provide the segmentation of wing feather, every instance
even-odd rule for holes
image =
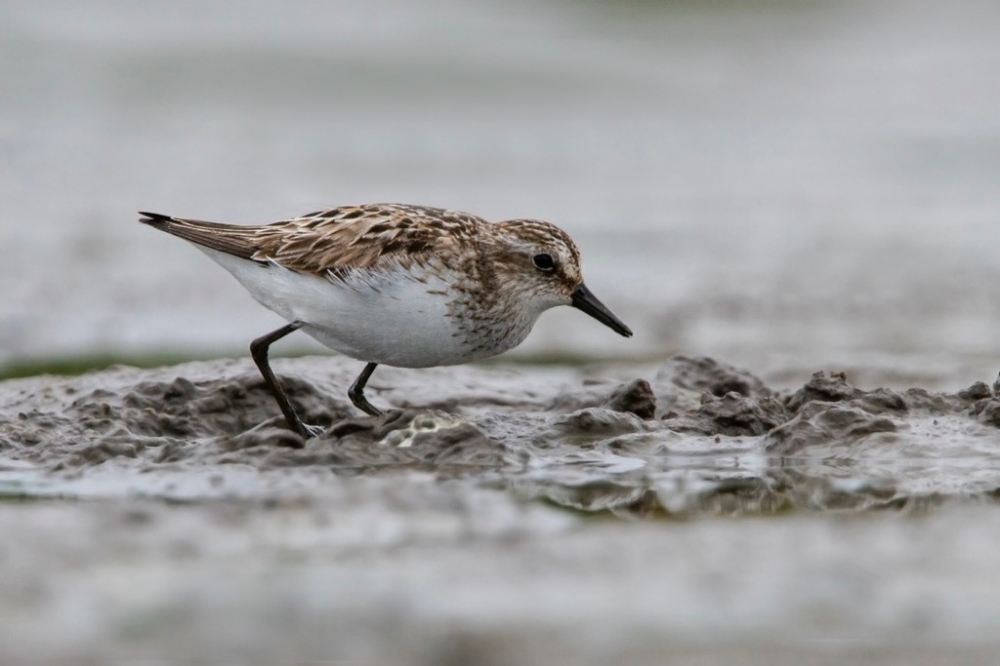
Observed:
[[[261,262],[272,262],[299,272],[338,277],[358,269],[375,269],[392,266],[422,264],[433,255],[448,265],[448,257],[460,255],[462,248],[474,245],[478,228],[489,223],[481,218],[466,213],[436,208],[398,204],[371,204],[330,209],[267,225],[251,226],[223,224],[174,217],[151,213],[141,213],[143,222],[195,243],[240,257]]]

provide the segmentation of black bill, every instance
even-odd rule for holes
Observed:
[[[631,337],[633,334],[631,330],[602,304],[585,285],[582,284],[571,293],[572,306],[588,314],[625,337]]]

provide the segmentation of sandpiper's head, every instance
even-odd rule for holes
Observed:
[[[624,336],[631,337],[632,331],[603,305],[590,291],[583,282],[579,250],[569,235],[551,223],[541,221],[520,219],[498,223],[503,240],[497,261],[504,288],[511,291],[525,306],[540,312],[559,305],[568,305],[580,309]]]

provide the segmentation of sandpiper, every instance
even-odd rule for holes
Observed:
[[[375,204],[328,209],[270,224],[255,226],[221,224],[144,212],[140,221],[189,241],[231,273],[257,301],[290,323],[251,342],[250,352],[291,429],[306,439],[323,431],[300,420],[267,362],[269,345],[300,328],[326,346],[367,364],[347,393],[354,405],[372,416],[382,413],[365,398],[364,387],[378,364],[410,368],[454,365],[488,358],[513,348],[523,341],[542,312],[558,305],[573,305],[627,338],[633,332],[601,303],[582,282],[579,250],[568,234],[549,222],[521,219],[492,223],[469,213],[405,204]]]

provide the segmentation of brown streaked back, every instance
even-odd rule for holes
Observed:
[[[382,262],[406,265],[420,263],[432,255],[442,258],[458,255],[461,249],[474,243],[481,225],[490,225],[485,220],[466,213],[436,208],[398,204],[371,204],[330,209],[271,224],[254,226],[221,224],[144,212],[140,221],[197,244],[239,257],[261,262],[273,262],[292,270],[324,276],[339,276],[350,270],[377,268]]]

